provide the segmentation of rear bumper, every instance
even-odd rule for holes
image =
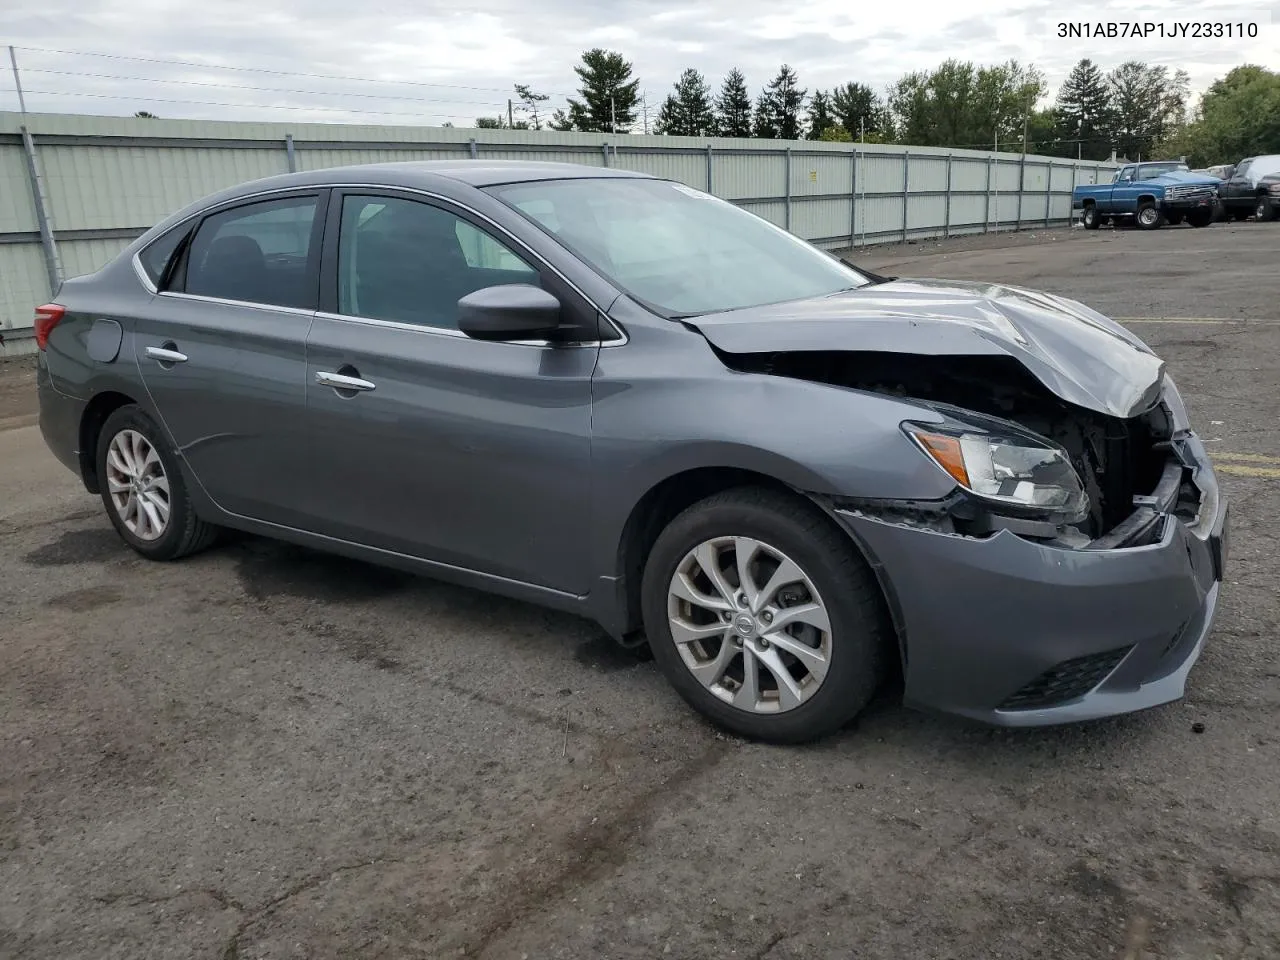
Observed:
[[[979,539],[890,522],[860,513],[836,512],[839,519],[863,547],[886,588],[903,641],[906,704],[1005,726],[1030,726],[1080,721],[1143,709],[1178,699],[1213,623],[1226,554],[1228,509],[1199,440],[1184,441],[1184,454],[1195,462],[1193,478],[1201,493],[1200,515],[1190,524],[1165,513],[1137,546],[1077,550],[1047,546],[1004,531]]]
[[[82,475],[79,453],[79,430],[85,406],[84,401],[60,393],[53,385],[44,356],[40,354],[37,359],[37,389],[39,408],[39,427],[47,446],[58,460],[78,475]]]

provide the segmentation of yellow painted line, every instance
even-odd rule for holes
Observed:
[[[1238,453],[1211,451],[1209,455],[1215,460],[1239,461],[1249,463],[1280,465],[1280,457],[1246,453]]]
[[[1275,479],[1280,480],[1280,468],[1258,467],[1230,464],[1220,464],[1215,466],[1215,471],[1220,474],[1225,474],[1241,476]]]

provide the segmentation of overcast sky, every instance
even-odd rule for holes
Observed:
[[[1069,0],[915,0],[911,2],[703,0],[695,5],[666,0],[332,0],[0,0],[0,43],[16,45],[29,111],[127,114],[143,108],[164,117],[345,121],[470,125],[478,115],[499,113],[516,81],[553,94],[553,107],[575,90],[574,62],[591,45],[617,50],[633,61],[652,114],[683,67],[697,67],[715,87],[731,67],[743,69],[754,96],[784,62],[793,65],[808,90],[853,80],[881,89],[907,71],[931,68],[950,56],[989,64],[1014,57],[1044,70],[1053,93],[1075,61],[1087,55],[1108,69],[1131,57],[1187,70],[1197,92],[1235,65],[1250,62],[1280,70],[1280,19],[1280,0],[1259,3],[1182,0],[1074,3]],[[1257,39],[1059,39],[1058,21],[1201,21],[1255,21],[1261,25]],[[0,109],[17,109],[12,79],[7,70],[0,82]],[[120,57],[191,61],[208,67],[178,65]]]

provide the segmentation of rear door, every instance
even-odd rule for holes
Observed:
[[[250,518],[291,525],[303,519],[292,503],[295,484],[306,467],[308,451],[304,434],[306,337],[316,307],[321,242],[328,191],[311,190],[237,203],[205,216],[185,242],[184,250],[135,325],[136,362],[151,398],[178,450],[208,495],[224,510]]]
[[[309,428],[317,453],[306,500],[319,532],[391,551],[577,594],[591,587],[587,555],[590,491],[591,376],[598,351],[598,318],[590,304],[517,242],[478,217],[443,200],[372,190],[334,191],[327,230],[320,311],[308,337],[307,395]],[[468,338],[457,329],[458,298],[482,287],[512,283],[537,284],[557,296],[581,333],[569,344],[482,342]]]

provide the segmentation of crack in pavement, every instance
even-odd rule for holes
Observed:
[[[284,892],[255,909],[244,918],[228,940],[221,954],[221,960],[238,960],[240,940],[252,926],[271,915],[277,909],[292,899],[319,887],[341,875],[375,866],[384,866],[403,862],[401,858],[377,858],[340,866],[325,874],[314,876],[299,882]]]
[[[459,954],[470,957],[480,956],[503,936],[513,931],[541,907],[617,871],[625,864],[637,834],[654,819],[663,797],[685,792],[714,769],[733,752],[732,741],[716,740],[698,754],[685,762],[671,775],[630,796],[607,822],[601,824],[582,848],[564,859],[562,868],[547,879],[517,876],[513,878],[514,895],[506,900],[506,907],[486,929],[478,933],[472,943],[463,945]]]
[[[217,903],[222,909],[245,913],[245,908],[238,900],[214,888],[195,888],[166,895],[152,895],[124,892],[99,895],[91,898],[93,902],[109,906],[120,904],[128,906],[157,905],[195,896],[205,896]]]

